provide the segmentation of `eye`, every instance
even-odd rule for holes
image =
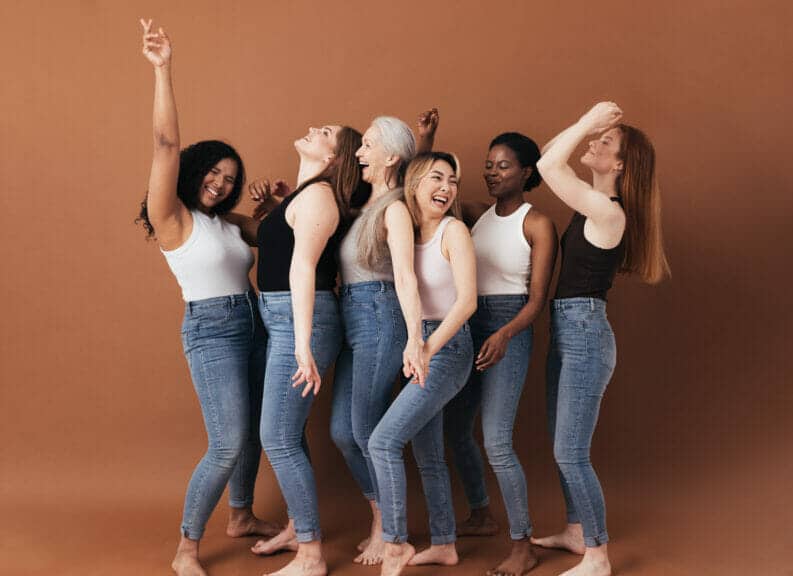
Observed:
[[[225,180],[227,183],[232,183],[234,182],[234,178],[230,177],[231,176],[227,176],[226,175]]]
[[[487,163],[486,161],[485,168],[487,169],[491,169],[493,167],[493,163],[488,161]]]
[[[212,167],[210,171],[211,174],[216,175],[220,172],[216,167]]]

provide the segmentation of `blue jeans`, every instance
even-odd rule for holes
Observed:
[[[250,293],[186,302],[182,333],[183,348],[201,407],[208,439],[208,449],[193,473],[187,491],[181,528],[183,536],[195,540],[201,539],[207,521],[227,484],[229,488],[229,503],[233,508],[251,507],[261,450],[256,432],[259,426],[265,357],[266,337],[254,304],[255,294]]]
[[[398,543],[407,541],[406,482],[403,450],[408,441],[412,441],[413,454],[420,472],[429,518],[432,545],[446,544],[456,541],[456,529],[450,482],[444,454],[443,431],[443,408],[465,384],[471,369],[473,350],[469,327],[466,323],[432,358],[424,387],[409,382],[391,405],[371,435],[369,442],[369,449],[376,473],[383,527],[383,537],[386,542]],[[425,341],[439,325],[439,321],[423,321],[423,332]]]
[[[312,467],[303,443],[303,432],[314,397],[313,393],[301,398],[303,387],[293,388],[291,378],[298,368],[295,356],[295,340],[291,292],[262,292],[259,297],[259,308],[267,335],[267,368],[264,379],[263,401],[260,433],[262,445],[272,466],[287,505],[289,517],[293,519],[298,542],[307,542],[321,539],[315,480]],[[324,374],[338,355],[342,336],[336,297],[331,291],[317,291],[315,296],[311,340],[311,348],[319,373]]]
[[[482,372],[474,370],[466,386],[444,409],[446,437],[453,450],[455,464],[461,479],[471,509],[484,507],[489,503],[481,455],[473,436],[474,421],[480,406],[485,450],[490,464],[497,478],[509,521],[510,537],[515,540],[528,538],[532,530],[529,514],[525,475],[513,447],[513,427],[528,368],[532,347],[533,330],[529,327],[514,336],[508,344],[505,356],[496,364]],[[479,297],[477,310],[470,321],[474,350],[478,352],[487,338],[513,319],[527,302],[527,295],[493,295]]]
[[[549,431],[553,440],[555,457],[566,504],[568,523],[581,523],[586,547],[596,547],[608,542],[605,505],[601,487],[590,461],[591,441],[597,421],[601,400],[616,364],[616,348],[614,336],[606,315],[606,301],[593,298],[569,298],[552,301],[551,338],[547,366],[547,403]]]
[[[331,437],[343,455],[357,483],[368,500],[378,500],[376,479],[368,448],[370,435],[389,406],[395,381],[402,365],[402,354],[407,338],[407,332],[393,283],[375,281],[342,286],[340,303],[345,337],[345,342],[336,364],[331,417]]]

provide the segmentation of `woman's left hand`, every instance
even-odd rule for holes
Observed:
[[[434,135],[437,129],[439,121],[439,113],[437,108],[433,108],[419,114],[417,121],[417,130],[419,138],[423,138]]]
[[[298,364],[298,368],[292,378],[292,386],[295,388],[305,384],[304,390],[302,392],[301,396],[305,398],[312,390],[315,397],[318,393],[321,385],[321,376],[318,371],[313,355],[310,350],[305,351],[295,351],[295,357]]]
[[[411,378],[423,388],[426,376],[427,368],[424,357],[424,341],[420,339],[409,339],[403,352],[403,372],[406,377]]]
[[[480,372],[498,363],[505,355],[510,338],[503,330],[499,330],[486,339],[475,359],[475,368]]]

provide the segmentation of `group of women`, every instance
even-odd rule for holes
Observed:
[[[300,160],[295,191],[281,182],[255,181],[248,187],[257,207],[252,217],[231,212],[241,197],[245,176],[242,159],[232,147],[220,141],[202,141],[181,150],[171,74],[171,44],[164,31],[143,20],[143,53],[155,69],[153,163],[140,221],[157,241],[181,288],[186,307],[181,339],[206,426],[209,448],[192,475],[186,494],[180,541],[172,566],[177,575],[204,574],[197,551],[207,521],[227,484],[230,509],[229,536],[263,535],[252,551],[265,554],[288,548],[298,553],[277,576],[326,575],[314,474],[305,437],[306,421],[323,376],[335,361],[331,433],[373,513],[371,532],[359,547],[358,563],[381,566],[381,575],[398,575],[409,564],[457,565],[456,536],[494,534],[480,452],[473,438],[474,417],[481,411],[485,452],[498,481],[509,521],[510,555],[487,574],[520,576],[537,565],[531,544],[584,554],[580,563],[565,574],[610,575],[603,495],[588,456],[600,402],[615,365],[614,337],[606,317],[606,294],[617,271],[635,273],[654,283],[669,273],[661,242],[659,197],[654,180],[654,150],[643,132],[619,122],[623,112],[613,103],[599,103],[540,150],[529,137],[505,132],[491,142],[483,174],[493,205],[460,202],[460,165],[455,155],[431,150],[439,118],[435,109],[419,116],[418,143],[408,125],[393,117],[377,117],[363,135],[348,126],[329,125],[312,129],[294,144]],[[555,536],[533,539],[524,473],[512,445],[513,426],[532,351],[532,324],[544,307],[556,257],[557,237],[551,220],[522,198],[542,180],[576,213],[562,238],[563,257],[556,294],[551,305],[552,336],[547,367],[548,422],[567,508],[567,529]],[[408,543],[404,448],[411,441],[429,513],[431,545],[419,553]],[[259,519],[252,512],[254,484],[262,446],[272,466],[287,505],[289,521],[285,528]],[[443,448],[448,441],[468,500],[471,517],[457,527]],[[595,134],[580,162],[592,171],[592,184],[579,180],[567,160],[584,138]],[[258,297],[247,278],[254,260],[249,246],[258,247]],[[401,372],[404,383],[395,399],[391,391]]]

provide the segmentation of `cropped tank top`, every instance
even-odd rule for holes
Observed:
[[[359,235],[365,209],[353,223],[344,237],[341,241],[339,251],[339,264],[342,284],[351,284],[372,281],[384,281],[393,282],[394,278],[392,266],[388,264],[381,270],[371,270],[358,261],[358,247],[360,243]]]
[[[261,223],[257,231],[257,243],[259,254],[257,272],[257,282],[260,292],[290,291],[289,274],[295,242],[294,232],[286,219],[286,210],[290,204],[301,191],[297,191],[285,198],[278,207],[271,211]],[[315,279],[315,290],[331,290],[335,287],[337,270],[335,255],[340,240],[341,222],[329,239],[317,263]]]
[[[455,218],[448,216],[442,220],[430,241],[423,244],[415,243],[415,270],[422,309],[422,320],[442,320],[456,301],[457,295],[450,263],[443,255],[441,249],[443,235],[447,226]]]
[[[561,268],[555,296],[556,299],[580,297],[591,297],[606,300],[606,294],[612,285],[615,275],[623,261],[625,252],[624,235],[619,244],[613,248],[603,249],[595,246],[586,239],[584,234],[585,216],[577,212],[573,216],[561,239],[562,257]],[[621,199],[614,196],[611,200],[622,204]]]
[[[198,210],[191,210],[193,224],[191,234],[183,244],[174,250],[161,250],[170,268],[182,290],[182,297],[186,302],[244,293],[250,289],[248,274],[253,264],[253,254],[242,238],[239,227],[226,221],[218,215],[211,217]]]
[[[524,236],[523,225],[525,217],[531,208],[531,204],[525,202],[510,215],[502,217],[496,214],[495,205],[491,206],[477,221],[472,229],[472,237],[476,255],[477,277],[477,289],[479,295],[502,295],[527,294],[531,268],[531,247]]]

